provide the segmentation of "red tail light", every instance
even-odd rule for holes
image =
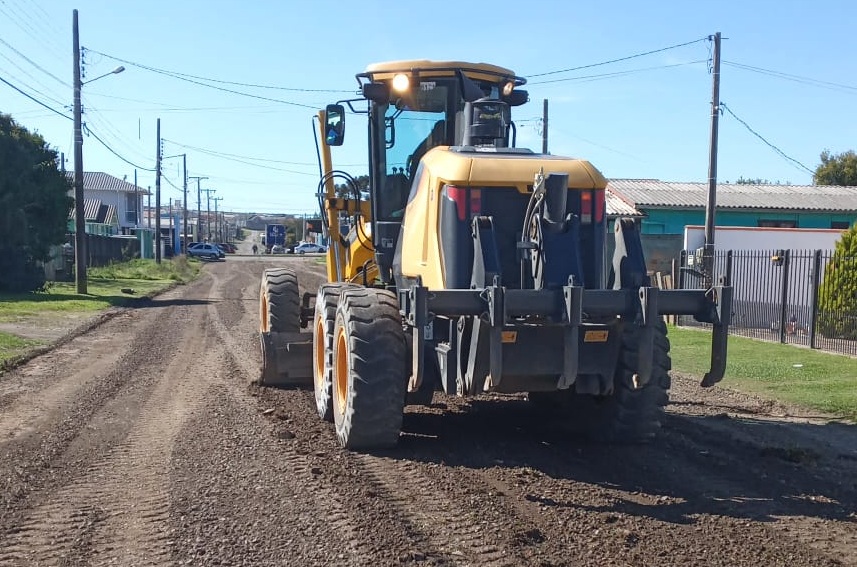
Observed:
[[[481,189],[471,189],[470,202],[470,213],[471,217],[481,214]]]
[[[598,190],[594,192],[595,194],[595,222],[599,223],[603,222],[605,213],[606,203],[605,201],[606,195],[604,190]]]
[[[593,202],[592,204],[593,197],[591,191],[585,190],[581,192],[581,223],[589,224],[592,222]]]
[[[447,186],[446,189],[447,196],[455,203],[457,216],[460,221],[464,221],[473,216],[481,213],[481,189],[470,189],[468,199],[468,188],[452,186]]]

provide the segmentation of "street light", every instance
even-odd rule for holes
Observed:
[[[93,82],[99,79],[107,76],[113,74],[117,74],[122,72],[125,70],[124,66],[120,66],[107,73],[101,75],[92,79],[84,81],[80,84],[84,85]]]
[[[75,260],[76,290],[78,294],[87,294],[87,274],[84,193],[83,180],[82,150],[83,142],[82,131],[81,88],[83,84],[90,83],[105,76],[122,72],[125,68],[121,66],[110,72],[82,83],[80,73],[80,54],[78,16],[76,8],[73,12],[73,59],[74,63],[73,76],[74,104],[73,108],[74,120],[73,130],[74,140],[74,155],[75,159],[74,170],[75,226]]]

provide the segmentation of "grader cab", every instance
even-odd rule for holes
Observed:
[[[713,385],[723,377],[732,288],[721,286],[692,290],[662,290],[652,287],[647,274],[639,232],[633,220],[620,218],[609,228],[605,207],[606,179],[589,161],[543,154],[517,147],[512,109],[528,101],[523,78],[494,65],[419,60],[374,64],[356,76],[363,97],[331,104],[317,115],[322,174],[317,195],[330,244],[327,254],[328,280],[313,297],[300,296],[296,273],[287,269],[266,270],[261,285],[262,384],[313,384],[318,415],[333,422],[342,446],[353,449],[387,447],[397,443],[405,403],[429,403],[435,390],[464,397],[485,392],[524,393],[588,437],[627,443],[648,439],[657,431],[670,386],[670,346],[662,314],[683,314],[712,324],[711,367],[702,384]],[[365,117],[368,132],[369,188],[363,191],[351,176],[333,167],[330,150],[346,143],[345,116]],[[615,232],[615,252],[605,268],[605,242],[608,228]]]

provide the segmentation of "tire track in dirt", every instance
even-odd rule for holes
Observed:
[[[0,407],[4,407],[0,419],[0,443],[14,441],[16,437],[30,434],[43,430],[57,408],[68,405],[81,389],[97,381],[116,365],[133,338],[119,331],[128,324],[132,314],[124,314],[116,317],[104,325],[105,333],[88,341],[75,340],[60,347],[3,377],[0,383]],[[91,357],[89,353],[108,350],[110,355]]]
[[[208,307],[209,324],[225,352],[228,379],[225,384],[242,412],[252,416],[258,415],[258,410],[247,395],[247,385],[258,376],[260,363],[258,351],[258,332],[234,334],[234,329],[258,329],[258,281],[247,282],[247,274],[242,272],[224,280],[213,272],[214,283],[211,295],[213,301]],[[372,549],[358,535],[348,511],[347,502],[329,486],[317,472],[317,468],[311,455],[296,452],[287,445],[278,453],[282,466],[288,470],[288,476],[282,480],[293,486],[300,497],[312,499],[312,508],[323,512],[327,538],[335,549],[341,550],[343,557],[337,559],[326,557],[328,564],[352,565],[357,564],[371,565]],[[270,431],[266,434],[271,441],[276,438],[278,432]],[[270,424],[260,418],[261,424],[270,429]],[[237,287],[241,291],[236,298],[234,291]]]
[[[523,564],[520,557],[509,557],[510,550],[492,543],[491,533],[497,526],[478,513],[472,502],[462,501],[460,497],[446,495],[443,487],[437,485],[425,474],[422,466],[408,461],[399,461],[379,456],[353,454],[352,458],[361,468],[366,476],[395,507],[402,517],[416,528],[424,537],[427,544],[442,554],[453,565],[475,565],[493,567],[512,567]]]
[[[162,309],[176,301],[176,291],[160,297],[144,308],[131,312],[122,325],[118,318],[64,345],[59,353],[37,358],[16,370],[15,390],[27,394],[17,396],[7,404],[0,419],[12,437],[0,442],[0,532],[1,543],[3,531],[21,518],[17,511],[27,508],[29,495],[33,494],[33,503],[37,505],[40,492],[58,489],[91,460],[100,457],[127,434],[140,394],[160,377],[151,364],[153,360],[169,361],[176,352],[163,336],[163,329],[180,327],[186,317],[175,309],[166,313]],[[27,426],[20,428],[15,425],[14,419],[21,419]],[[44,389],[50,392],[44,401],[38,397]],[[93,365],[94,372],[86,372],[88,361]],[[126,335],[116,343],[111,337]],[[106,405],[113,408],[112,413],[103,411]],[[204,288],[205,280],[193,285]],[[35,413],[31,403],[40,409]]]
[[[129,387],[103,405],[90,418],[82,434],[71,442],[57,469],[70,476],[61,486],[38,497],[25,518],[0,539],[0,565],[8,560],[16,564],[83,564],[92,559],[94,564],[116,561],[137,564],[163,564],[170,556],[165,520],[168,516],[168,467],[172,443],[189,411],[203,402],[205,379],[214,368],[201,368],[194,363],[194,355],[203,353],[205,337],[197,334],[194,325],[187,325],[178,343],[162,338],[163,351],[146,362]],[[185,306],[174,309],[156,325],[166,326],[193,318],[192,308]],[[74,465],[81,462],[88,462],[83,471],[75,472]],[[104,431],[117,426],[121,432]]]

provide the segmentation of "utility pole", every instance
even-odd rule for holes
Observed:
[[[721,32],[716,33],[708,38],[714,42],[713,59],[713,86],[711,108],[710,148],[709,161],[709,183],[705,222],[705,240],[703,252],[703,271],[705,280],[704,285],[709,288],[713,285],[714,267],[715,219],[717,172],[718,138],[718,124],[720,109],[720,78]]]
[[[140,205],[137,182],[138,184],[137,174],[137,170],[135,167],[134,174],[134,193],[135,199],[134,203],[135,214],[134,225],[135,223],[135,228],[139,228],[139,213]]]
[[[212,199],[215,203],[215,235],[216,237],[215,242],[223,242],[222,233],[222,224],[218,212],[218,202],[224,199],[221,197],[216,197]]]
[[[542,132],[542,153],[547,155],[548,151],[548,99],[543,99],[543,109]]]
[[[206,229],[206,239],[207,241],[211,239],[211,229],[210,208],[211,194],[217,191],[214,189],[204,189],[201,191],[205,191],[207,195],[207,206]]]
[[[151,231],[152,226],[152,222],[151,213],[152,209],[151,198],[152,197],[151,186],[147,186],[148,200],[147,208],[148,212],[147,219],[147,226]]]
[[[75,262],[76,288],[77,294],[87,294],[87,272],[86,249],[85,218],[82,153],[83,140],[82,135],[82,125],[80,59],[78,12],[75,8],[73,12],[73,109],[74,166],[75,233]]]
[[[191,176],[187,179],[196,179],[197,183],[197,238],[200,239],[201,237],[201,194],[200,181],[204,179],[210,179],[207,177],[195,176]]]
[[[155,255],[157,264],[160,264],[162,259],[161,248],[161,201],[160,199],[161,195],[160,191],[161,181],[161,160],[162,154],[160,128],[160,120],[158,117],[156,132],[157,141],[156,156],[156,228],[155,241],[156,251]]]
[[[183,154],[183,235],[181,239],[181,252],[187,254],[187,233],[188,225],[187,202],[187,183],[188,179],[187,172],[187,165],[186,154]]]

